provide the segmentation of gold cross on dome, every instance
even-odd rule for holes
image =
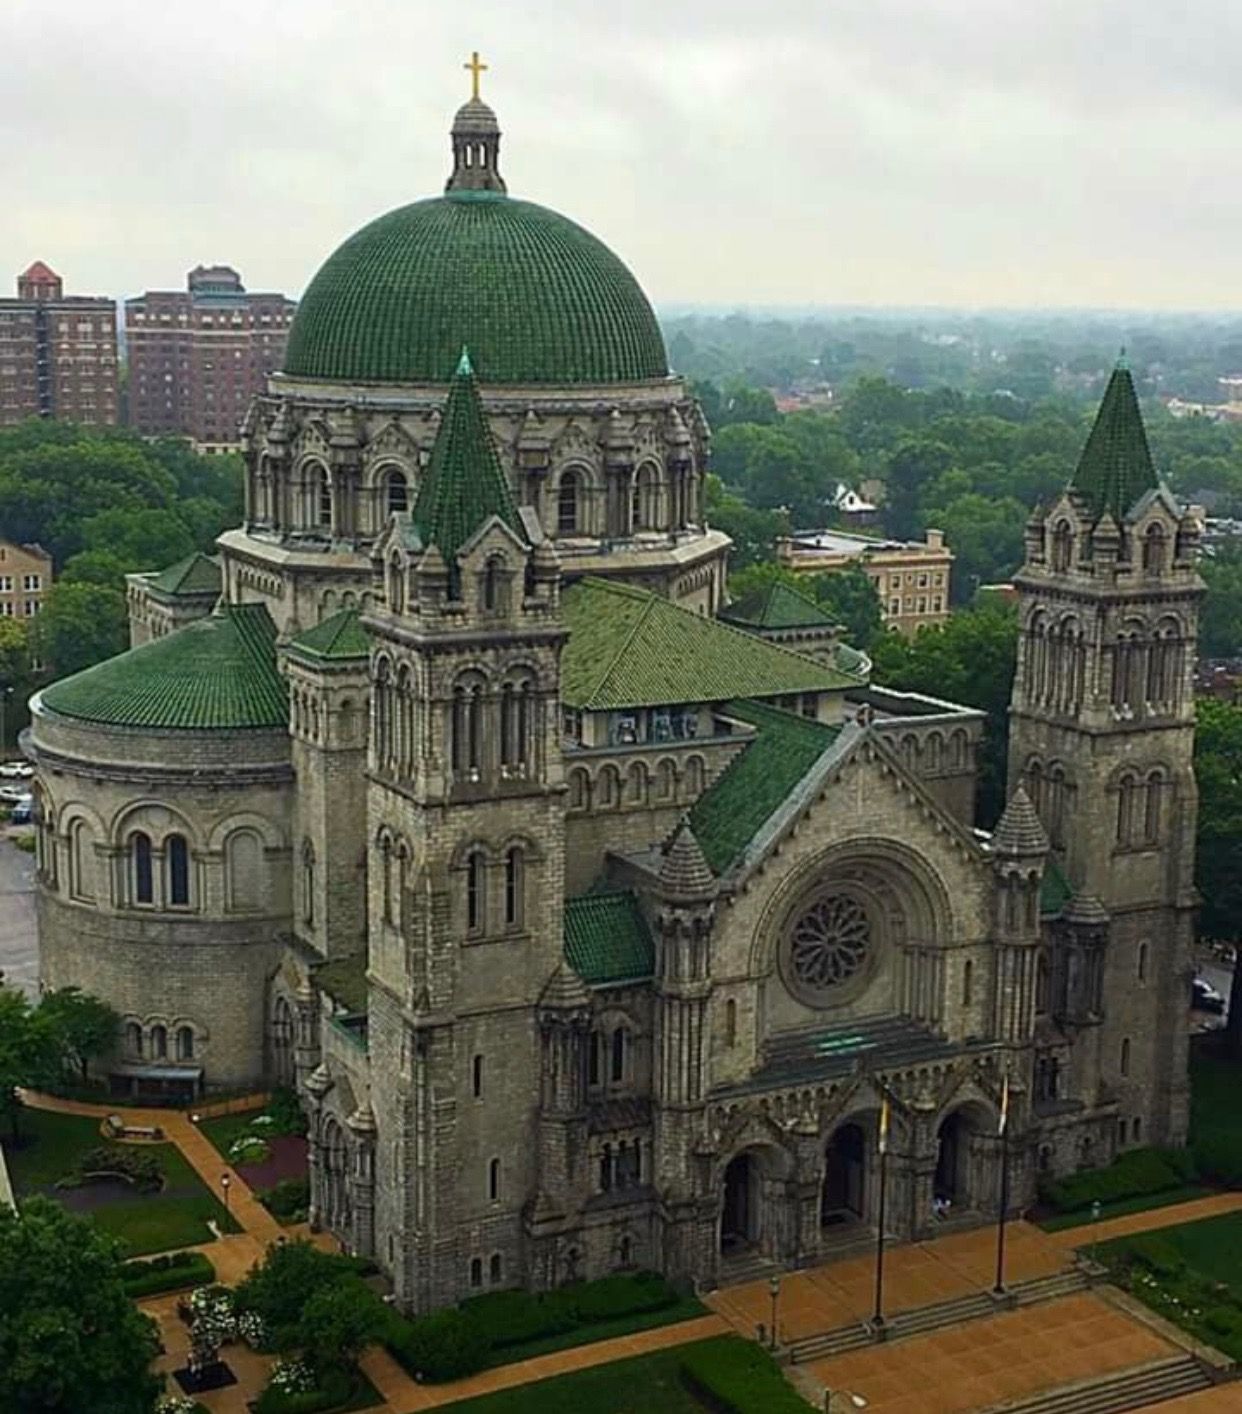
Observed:
[[[491,66],[481,61],[478,51],[473,51],[470,61],[464,64],[463,68],[471,72],[472,78],[472,99],[477,102],[480,98],[480,74]]]

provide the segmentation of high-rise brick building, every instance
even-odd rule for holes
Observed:
[[[267,376],[281,367],[295,303],[279,293],[247,293],[237,271],[225,266],[198,267],[188,274],[186,291],[151,291],[125,302],[126,334],[129,369],[129,423],[147,435],[186,435],[203,451],[231,450],[240,444],[239,426],[252,398],[264,390]]]
[[[54,417],[90,424],[113,424],[118,420],[116,302],[103,297],[64,295],[62,278],[38,260],[17,278],[17,298],[0,299],[0,425],[11,425],[33,417]]]

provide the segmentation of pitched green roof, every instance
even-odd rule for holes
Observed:
[[[668,374],[663,338],[652,308],[631,273],[605,245],[577,224],[543,207],[490,192],[460,192],[408,205],[376,219],[345,242],[323,265],[302,297],[290,333],[283,371],[293,376],[359,382],[443,383],[464,342],[471,348],[483,384],[586,384],[662,379]]]
[[[690,812],[690,825],[712,870],[718,875],[726,873],[820,757],[836,739],[841,728],[822,724],[755,702],[731,702],[727,708],[729,714],[755,726],[758,733],[693,806]]]
[[[1041,882],[1040,903],[1041,915],[1056,915],[1062,911],[1072,896],[1072,890],[1060,867],[1054,859],[1048,859]]]
[[[776,581],[731,604],[721,612],[720,617],[730,622],[771,629],[811,627],[832,627],[835,623],[833,616],[807,596],[780,581]]]
[[[496,515],[521,535],[517,509],[507,477],[501,467],[484,414],[468,353],[461,351],[427,469],[410,518],[425,545],[435,545],[449,561],[488,517]]]
[[[370,638],[360,624],[358,610],[346,608],[323,620],[316,626],[300,634],[288,643],[289,650],[304,656],[327,660],[343,660],[368,659],[370,650]]]
[[[1132,378],[1128,369],[1119,364],[1111,376],[1094,423],[1071,481],[1071,487],[1087,499],[1097,515],[1109,512],[1119,521],[1142,495],[1159,484],[1152,460]]]
[[[150,588],[161,594],[170,596],[195,595],[220,592],[222,583],[221,569],[217,561],[200,552],[196,552],[158,573],[149,582]]]
[[[629,892],[608,892],[566,900],[564,915],[564,955],[573,970],[589,985],[648,979],[654,972],[654,946],[649,929],[633,894]]]
[[[275,662],[275,627],[264,605],[223,605],[212,615],[49,686],[42,694],[42,704],[60,715],[103,724],[169,730],[205,730],[285,727],[288,719],[286,689]]]
[[[562,661],[562,699],[570,707],[603,710],[844,689],[856,685],[856,679],[746,631],[697,614],[655,594],[627,585],[586,577],[563,594],[562,605],[569,637]]]

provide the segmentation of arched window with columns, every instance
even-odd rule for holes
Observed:
[[[467,674],[458,680],[453,689],[451,712],[451,758],[453,773],[459,779],[480,780],[484,756],[484,682],[477,674]]]
[[[381,493],[383,509],[385,517],[408,510],[409,506],[409,484],[405,473],[398,467],[385,468],[381,476]]]
[[[530,763],[531,745],[532,685],[529,677],[523,674],[509,679],[502,685],[500,707],[500,744],[501,764],[508,775],[524,774]]]
[[[149,905],[154,904],[154,878],[152,846],[150,836],[142,831],[136,831],[129,838],[129,868],[131,899],[134,904]]]
[[[585,477],[579,469],[570,468],[561,473],[557,487],[556,529],[558,535],[569,536],[585,532]]]
[[[190,859],[187,839],[182,834],[171,834],[164,840],[166,902],[171,907],[188,907],[191,901],[190,892]]]

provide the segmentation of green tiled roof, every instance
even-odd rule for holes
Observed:
[[[508,479],[501,467],[483,411],[468,353],[462,350],[451,384],[442,419],[411,517],[424,545],[435,545],[447,560],[451,560],[470,536],[493,514],[520,534],[520,523]]]
[[[834,618],[813,600],[782,582],[777,581],[756,591],[729,605],[719,616],[730,622],[771,629],[810,627],[832,627],[835,622]]]
[[[654,946],[649,929],[633,894],[629,892],[608,892],[572,898],[566,901],[564,915],[564,954],[570,966],[589,985],[648,979],[654,972]]]
[[[200,552],[196,552],[152,577],[149,587],[161,594],[171,596],[195,595],[220,592],[222,577],[219,562]]]
[[[1112,373],[1096,418],[1070,485],[1089,501],[1097,515],[1108,511],[1119,521],[1147,490],[1157,487],[1158,479],[1152,460],[1132,378],[1128,369],[1120,364]]]
[[[345,608],[290,641],[287,648],[301,655],[324,660],[351,660],[369,657],[370,639],[360,624],[358,610]]]
[[[690,811],[690,824],[713,871],[720,876],[731,867],[820,756],[835,741],[840,728],[817,723],[768,706],[752,702],[730,702],[727,713],[757,727],[757,735],[698,800]]]
[[[365,1013],[367,1009],[367,958],[365,952],[333,959],[314,968],[313,975],[317,986],[348,1012],[356,1014]]]
[[[562,661],[562,700],[571,707],[602,710],[836,690],[856,685],[856,679],[741,629],[699,615],[657,595],[626,585],[586,577],[564,592],[562,603],[569,636]]]
[[[1072,896],[1072,890],[1061,869],[1055,860],[1049,859],[1045,867],[1041,884],[1040,903],[1041,913],[1045,915],[1055,915],[1062,911]]]
[[[169,635],[154,640],[50,686],[42,694],[43,705],[63,716],[104,724],[170,730],[203,730],[286,727],[288,715],[286,688],[275,666],[275,626],[263,605],[224,605],[211,615]]]
[[[393,210],[349,238],[323,265],[301,299],[289,336],[284,372],[300,377],[363,382],[367,381],[443,383],[463,344],[469,345],[483,385],[609,383],[667,377],[667,354],[654,312],[632,274],[604,244],[573,222],[545,208],[495,192],[456,192]]]

